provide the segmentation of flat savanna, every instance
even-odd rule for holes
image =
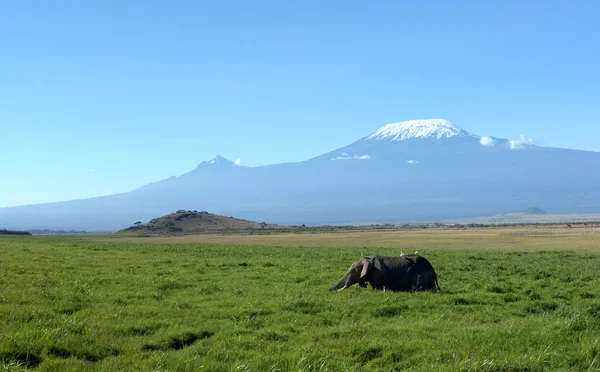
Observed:
[[[5,370],[32,369],[50,371],[87,370],[192,371],[349,371],[548,370],[595,370],[600,368],[600,227],[531,227],[445,228],[254,234],[212,234],[168,237],[54,236],[0,237],[0,362]],[[434,265],[443,292],[396,293],[352,287],[340,292],[327,291],[362,254],[397,255],[417,251]]]

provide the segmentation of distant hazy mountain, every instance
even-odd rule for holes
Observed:
[[[99,229],[118,229],[181,209],[194,209],[256,221],[283,224],[308,224],[412,221],[494,215],[535,205],[550,213],[587,213],[600,212],[600,171],[600,153],[536,146],[519,141],[473,135],[445,120],[433,119],[388,124],[370,135],[344,147],[302,162],[255,167],[239,166],[219,156],[178,177],[172,177],[146,185],[126,193],[89,199],[0,209],[0,228]]]
[[[539,208],[535,207],[529,207],[522,211],[522,213],[532,215],[542,215],[547,214],[547,213]]]

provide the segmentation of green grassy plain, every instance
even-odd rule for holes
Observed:
[[[68,236],[0,237],[0,364],[6,370],[36,369],[44,371],[87,370],[180,371],[385,371],[400,370],[423,371],[473,370],[490,371],[595,370],[600,368],[600,229],[566,229],[525,227],[453,230],[436,229],[403,231],[257,235],[211,235],[157,238],[127,238]],[[430,260],[437,271],[443,293],[393,293],[353,287],[341,292],[327,292],[362,252],[395,255],[417,251]]]

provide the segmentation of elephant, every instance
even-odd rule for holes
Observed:
[[[373,289],[380,289],[396,291],[441,290],[438,283],[436,273],[430,262],[425,258],[417,254],[408,254],[410,255],[392,256],[383,256],[375,255],[367,257],[363,256],[360,261],[353,263],[340,281],[329,289],[330,291],[337,290],[343,290],[354,284],[358,283],[360,287],[367,287],[367,282],[370,283]]]

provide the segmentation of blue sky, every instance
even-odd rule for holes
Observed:
[[[478,2],[472,1],[243,1],[60,1],[48,2],[7,0],[0,2],[0,207],[82,198],[128,191],[144,184],[187,172],[218,154],[249,166],[301,161],[345,145],[371,133],[387,123],[420,118],[445,118],[474,134],[514,139],[523,134],[534,139],[538,145],[600,151],[600,32],[597,24],[600,2],[573,1]]]

